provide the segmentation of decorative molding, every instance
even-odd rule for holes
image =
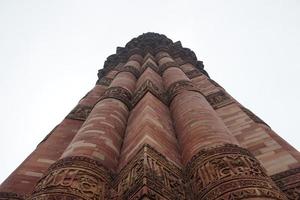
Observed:
[[[102,77],[102,78],[98,80],[96,84],[99,85],[109,86],[111,83],[113,79],[111,78],[106,77]]]
[[[107,98],[113,98],[117,99],[121,101],[127,106],[130,111],[131,107],[131,93],[126,89],[122,87],[110,87],[105,91],[103,95],[100,99],[100,101]]]
[[[182,80],[175,82],[170,85],[167,90],[168,98],[169,96],[169,103],[171,103],[174,97],[178,94],[183,90],[194,91],[201,93],[193,84],[191,81],[187,80]]]
[[[90,113],[92,109],[92,107],[79,104],[65,117],[68,119],[78,120],[85,121],[88,116]]]
[[[197,69],[193,69],[195,70],[192,70],[188,72],[185,73],[188,78],[191,79],[192,79],[199,76],[203,75],[203,73],[202,73]]]
[[[24,200],[27,198],[23,195],[22,195],[12,192],[0,192],[0,200]]]
[[[132,73],[135,77],[137,79],[139,78],[140,74],[139,70],[132,66],[128,65],[126,66],[121,67],[119,72],[117,73],[124,72],[128,72]]]
[[[98,71],[98,78],[100,79],[121,62],[125,63],[129,59],[131,55],[136,54],[143,56],[149,53],[154,55],[160,51],[164,51],[168,52],[170,56],[174,58],[179,57],[183,60],[191,63],[199,69],[203,73],[208,76],[208,75],[204,68],[202,61],[198,61],[196,56],[194,52],[187,48],[182,47],[181,42],[174,42],[168,38],[164,35],[156,33],[149,32],[139,36],[136,38],[134,38],[126,44],[124,48],[122,47],[118,47],[116,53],[107,57],[107,58],[102,69]]]
[[[280,191],[270,178],[268,177],[264,168],[260,164],[258,160],[247,150],[235,145],[227,144],[216,147],[202,150],[191,159],[186,168],[186,178],[189,188],[191,188],[190,194],[193,194],[193,199],[207,199],[211,200],[220,199],[237,199],[258,198],[275,199],[282,200],[286,198]]]
[[[286,194],[287,198],[291,200],[295,200],[300,199],[300,167],[297,168],[288,170],[271,176],[271,177],[280,189]]]
[[[171,67],[178,67],[179,69],[179,65],[175,62],[169,62],[165,63],[160,66],[159,67],[159,73],[162,75],[165,70]]]
[[[140,75],[142,75],[147,68],[150,68],[154,71],[160,75],[160,72],[158,66],[153,64],[152,62],[148,61],[146,61],[148,62],[143,65],[145,67],[142,67],[142,71]]]
[[[135,156],[120,172],[118,177],[115,181],[114,186],[115,190],[118,192],[120,199],[141,199],[142,197],[146,197],[152,199],[176,199],[181,200],[185,199],[184,184],[182,173],[180,169],[165,158],[162,154],[158,153],[155,149],[150,146],[146,144],[139,151]]]
[[[258,123],[263,124],[269,127],[269,125],[267,124],[261,119],[248,109],[242,106],[240,106],[241,110],[251,119],[255,122]]]
[[[223,107],[229,104],[234,103],[234,100],[229,97],[225,92],[220,90],[221,91],[219,91],[215,93],[210,94],[206,96],[207,101],[208,101],[213,108],[216,109]]]
[[[156,86],[152,81],[147,79],[135,92],[133,95],[132,102],[131,100],[132,109],[140,101],[147,92],[150,92],[161,101],[165,104],[168,105],[168,99],[167,95]]]
[[[103,200],[109,198],[109,191],[111,179],[111,176],[108,170],[103,167],[100,163],[92,159],[85,157],[77,156],[69,157],[62,159],[51,165],[47,172],[45,176],[40,179],[35,188],[30,200],[38,200],[69,199],[92,200]]]

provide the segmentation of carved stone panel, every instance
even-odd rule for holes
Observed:
[[[210,94],[206,96],[207,101],[209,102],[214,109],[217,109],[232,103],[235,101],[229,97],[224,91],[218,91],[218,92]]]
[[[251,153],[247,150],[234,145],[228,145],[230,144],[203,150],[196,154],[188,164],[186,170],[186,176],[188,184],[191,189],[192,199],[226,200],[233,199],[286,199],[273,182],[267,175],[264,169]]]
[[[132,107],[134,107],[142,98],[147,92],[150,92],[160,100],[164,103],[167,104],[168,101],[167,98],[166,94],[157,87],[152,81],[148,80],[146,80],[135,92],[132,99]]]
[[[66,118],[71,119],[80,120],[85,121],[88,116],[90,113],[92,109],[93,108],[89,106],[81,105],[80,104],[76,106],[66,117]]]
[[[69,199],[92,200],[103,200],[109,198],[109,192],[110,184],[111,180],[110,175],[107,170],[103,167],[97,161],[84,157],[77,156],[75,157],[68,157],[61,160],[55,163],[48,169],[48,173],[40,180],[36,186],[32,196],[30,200]]]
[[[296,200],[300,199],[300,168],[294,168],[296,169],[291,169],[271,176],[274,181],[277,185],[286,195],[288,199],[292,200]]]
[[[120,87],[111,87],[107,89],[101,98],[101,100],[103,99],[110,98],[114,98],[119,100],[123,102],[128,108],[129,110],[131,107],[131,95],[129,91],[124,88]]]
[[[144,145],[136,155],[121,171],[118,177],[115,182],[115,187],[119,195],[119,199],[142,199],[142,197],[146,197],[149,199],[160,199],[185,200],[184,183],[181,170],[169,161],[162,155],[148,145]]]

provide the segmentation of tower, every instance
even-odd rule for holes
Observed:
[[[124,48],[118,47],[116,54],[109,56],[104,64],[103,69],[98,71],[98,80],[94,88],[86,94],[60,124],[54,128],[28,157],[0,186],[0,199],[58,200],[81,199],[87,200],[110,199],[114,200],[125,199],[136,200],[143,199],[168,200],[179,199],[197,200],[244,199],[300,199],[300,153],[282,139],[263,121],[233,98],[219,85],[209,77],[202,64],[191,50],[183,47],[180,42],[174,42],[163,35],[152,33],[146,33],[128,42]]]

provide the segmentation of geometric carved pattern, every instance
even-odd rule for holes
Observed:
[[[0,200],[24,200],[25,198],[24,196],[14,193],[10,192],[0,192]]]
[[[86,157],[75,156],[59,160],[51,166],[48,170],[47,174],[39,181],[34,190],[33,194],[30,199],[33,200],[47,200],[62,199],[99,200],[109,199],[109,191],[111,179],[110,175],[106,169],[102,165],[96,161]]]
[[[92,107],[78,104],[78,105],[65,117],[69,119],[80,120],[85,121],[88,116],[90,113],[92,109]]]
[[[129,110],[131,107],[131,93],[126,89],[122,87],[111,87],[107,89],[103,95],[100,100],[102,100],[108,98],[114,98],[119,100],[123,102],[128,108]]]
[[[206,97],[207,100],[211,105],[214,109],[217,109],[232,103],[234,102],[233,99],[232,99],[227,95],[226,94],[224,91],[221,90],[215,93],[210,94],[207,96]]]
[[[231,144],[226,144],[221,146],[200,151],[199,153],[194,156],[188,164],[185,172],[190,190],[188,193],[192,195],[191,199],[206,199],[211,200],[220,199],[224,200],[235,199],[286,199],[284,195],[283,195],[273,182],[267,175],[264,169],[260,165],[259,161],[247,150]]]
[[[132,99],[132,108],[138,103],[147,92],[150,92],[160,100],[164,103],[167,104],[168,101],[167,98],[166,94],[162,91],[156,86],[155,85],[152,81],[147,79],[135,92]]]
[[[267,124],[252,112],[248,109],[242,106],[240,106],[241,110],[244,111],[247,116],[255,122],[258,123],[264,124],[268,126],[268,124]]]
[[[119,199],[133,200],[144,199],[154,199],[161,200],[159,199],[181,200],[185,199],[184,185],[182,173],[180,169],[169,161],[161,154],[148,145],[144,145],[130,162],[123,168],[115,181],[114,186],[115,189],[118,193]]]
[[[300,198],[300,168],[294,168],[296,169],[291,169],[274,175],[272,176],[271,177],[277,185],[285,194],[290,200],[299,200]]]

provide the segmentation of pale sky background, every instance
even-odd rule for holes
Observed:
[[[147,31],[163,33],[174,41],[180,40],[184,46],[192,49],[200,60],[204,61],[206,71],[234,97],[266,122],[282,137],[299,150],[300,146],[299,122],[300,106],[300,60],[300,0],[238,0],[176,1],[156,0],[146,1],[140,0],[124,1],[81,1],[69,0],[29,1],[0,0],[0,101],[1,108],[0,123],[0,183],[34,150],[37,145],[70,111],[77,103],[94,85],[97,79],[97,70],[101,68],[107,56],[115,52],[116,46],[123,46],[131,39]]]

